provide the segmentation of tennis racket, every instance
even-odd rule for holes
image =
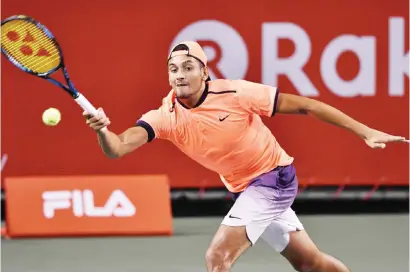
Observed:
[[[92,115],[96,115],[97,110],[81,93],[77,91],[70,79],[64,61],[62,51],[53,34],[42,24],[30,17],[22,15],[16,15],[8,18],[1,22],[1,50],[8,60],[23,71],[44,79],[60,87],[68,93],[82,109]],[[64,84],[50,77],[50,75],[61,69],[67,84]]]

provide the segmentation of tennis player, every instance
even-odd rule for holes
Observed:
[[[176,45],[170,53],[167,64],[170,84],[172,89],[162,102],[162,106],[143,115],[134,126],[118,135],[110,131],[100,130],[110,124],[109,119],[100,107],[95,117],[84,113],[88,125],[97,132],[99,144],[106,155],[112,158],[118,158],[157,138],[169,140],[188,156],[210,170],[218,173],[226,187],[235,197],[235,203],[223,220],[206,253],[206,264],[208,271],[229,271],[239,256],[260,238],[264,240],[275,250],[283,255],[297,271],[350,271],[343,263],[320,250],[311,240],[291,206],[297,194],[298,182],[292,157],[282,148],[270,131],[262,122],[260,116],[272,117],[276,114],[297,114],[310,115],[323,121],[343,128],[357,135],[371,148],[385,148],[387,143],[404,141],[403,137],[390,135],[374,129],[362,124],[327,104],[308,98],[279,92],[279,88],[242,80],[210,80],[207,65],[207,57],[197,42],[187,41]]]

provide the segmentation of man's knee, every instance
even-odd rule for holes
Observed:
[[[291,262],[292,265],[296,271],[301,272],[311,272],[318,271],[317,268],[319,268],[321,262],[322,256],[321,252],[317,250],[317,252],[313,254],[308,257],[296,260]]]
[[[226,271],[230,269],[233,262],[233,260],[232,255],[231,255],[227,252],[219,249],[209,248],[207,251],[205,256],[206,262],[207,267],[209,271]]]

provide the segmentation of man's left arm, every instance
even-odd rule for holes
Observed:
[[[279,93],[276,106],[276,113],[289,114],[300,114],[311,115],[323,121],[337,126],[343,128],[352,132],[364,140],[369,147],[374,148],[385,148],[387,142],[401,142],[405,141],[405,137],[390,135],[380,131],[370,128],[347,115],[341,111],[325,103],[312,99],[300,96],[289,94]]]
[[[300,114],[311,115],[323,121],[343,128],[352,132],[364,140],[369,147],[374,148],[385,148],[387,142],[404,142],[406,138],[399,136],[394,136],[371,128],[355,120],[341,111],[329,105],[319,101],[305,97],[289,94],[279,92],[279,89],[268,85],[260,84],[242,80],[237,80],[232,83],[234,83],[237,91],[237,95],[239,103],[243,109],[250,113],[266,116],[273,116],[278,113],[287,114]]]

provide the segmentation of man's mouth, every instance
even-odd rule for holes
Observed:
[[[178,87],[188,86],[188,84],[184,83],[178,83],[177,86]]]

